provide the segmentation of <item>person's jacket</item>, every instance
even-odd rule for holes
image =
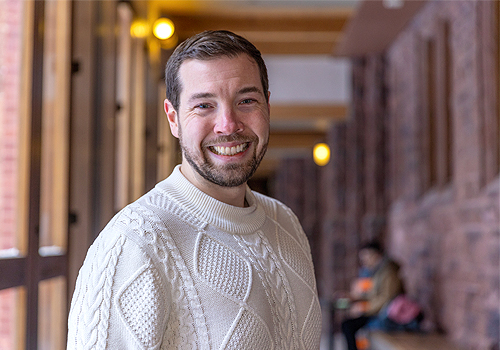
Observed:
[[[387,258],[384,258],[376,270],[373,276],[373,288],[368,297],[369,302],[369,306],[366,314],[370,316],[376,315],[381,309],[398,295],[404,292],[402,282],[399,276],[399,265],[395,262]]]

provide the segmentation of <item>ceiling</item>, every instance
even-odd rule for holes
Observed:
[[[359,3],[359,0],[343,1],[322,0],[318,1],[277,0],[273,1],[251,0],[238,0],[172,1],[162,1],[154,0],[149,2],[149,11],[156,12],[156,15],[168,16],[175,23],[178,36],[180,41],[204,30],[226,29],[244,36],[256,45],[263,54],[332,54],[342,35],[342,30]]]

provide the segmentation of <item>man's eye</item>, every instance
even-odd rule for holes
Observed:
[[[210,105],[206,103],[201,103],[197,105],[196,104],[195,108],[205,109],[210,108]]]
[[[242,104],[247,104],[255,102],[255,100],[253,99],[248,98],[250,99],[245,99],[240,102]]]

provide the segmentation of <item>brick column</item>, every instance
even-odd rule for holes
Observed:
[[[364,141],[364,122],[365,118],[364,109],[364,99],[365,89],[364,82],[365,76],[364,72],[366,63],[364,59],[352,59],[353,79],[352,114],[347,124],[346,135],[346,215],[346,255],[345,270],[347,279],[351,279],[357,275],[358,266],[357,251],[362,238],[362,220],[365,212],[364,189],[365,178],[364,167],[365,156]]]
[[[364,150],[364,188],[363,193],[364,197],[365,209],[362,222],[362,230],[361,234],[362,240],[369,240],[378,239],[383,243],[385,232],[386,213],[385,188],[385,170],[386,166],[385,147],[385,97],[384,74],[384,61],[382,56],[375,55],[367,57],[364,72],[364,97],[363,99],[364,125],[360,125],[364,132],[364,143],[360,145]]]
[[[19,128],[21,71],[22,53],[23,1],[5,0],[0,2],[0,250],[17,248],[17,234],[16,215],[18,210],[17,195],[18,184]],[[16,293],[12,290],[5,290],[0,292],[0,349],[14,349],[15,343]]]
[[[346,223],[345,218],[346,196],[345,186],[346,180],[346,127],[344,123],[332,127],[327,136],[327,142],[331,149],[331,162],[321,170],[321,189],[319,194],[322,207],[321,218],[320,254],[321,260],[318,268],[320,272],[319,290],[322,297],[327,298],[331,298],[335,292],[348,289],[349,284],[349,280],[346,276],[345,270],[346,256]]]

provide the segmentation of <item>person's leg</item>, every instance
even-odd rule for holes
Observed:
[[[365,316],[360,316],[362,317],[348,319],[344,320],[341,325],[342,331],[345,337],[347,342],[348,350],[357,350],[355,335],[358,330],[367,324],[370,318]]]

